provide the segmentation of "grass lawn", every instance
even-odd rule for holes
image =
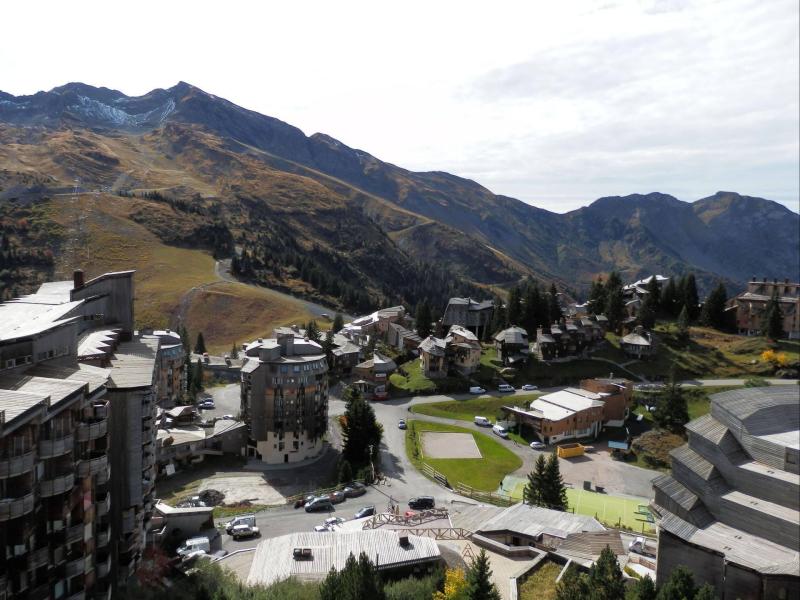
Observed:
[[[498,488],[498,482],[508,474],[522,466],[522,460],[498,441],[486,435],[460,427],[412,419],[408,421],[408,428],[406,432],[406,452],[410,461],[419,469],[423,462],[445,475],[452,487],[459,482],[482,491],[493,492]],[[419,434],[425,431],[466,433],[473,435],[482,457],[469,459],[433,459],[422,456],[421,443]]]
[[[649,501],[644,498],[633,498],[609,495],[581,489],[567,488],[567,494],[570,510],[576,513],[591,516],[608,526],[617,527],[621,526],[634,531],[641,532],[655,531],[654,524],[646,522],[643,516],[636,513],[640,506],[645,508]],[[512,483],[513,489],[510,494],[513,498],[521,501],[526,480],[521,478],[507,478],[504,483],[507,490]]]
[[[541,394],[533,393],[529,395],[508,397],[474,398],[463,400],[456,400],[415,405],[411,407],[411,412],[424,415],[461,420],[472,422],[476,415],[484,416],[492,420],[496,420],[503,406],[526,406]]]
[[[390,375],[390,393],[394,396],[423,395],[436,393],[459,392],[467,392],[469,385],[467,378],[449,377],[433,380],[426,377],[423,373],[420,359],[414,359],[399,366],[405,373],[398,371]]]
[[[520,587],[519,600],[554,600],[556,597],[556,579],[563,568],[563,566],[549,560],[545,560],[540,564],[538,568]]]
[[[674,367],[676,379],[748,377],[758,376],[767,377],[773,375],[774,367],[761,359],[761,352],[771,348],[778,353],[784,353],[789,363],[800,360],[800,340],[782,340],[773,346],[761,337],[746,337],[721,332],[705,327],[690,327],[690,341],[685,343],[678,340],[676,325],[672,322],[659,322],[654,329],[659,343],[656,356],[649,360],[632,363],[627,367],[630,371],[648,378],[659,377],[666,378]],[[619,337],[609,332],[606,337],[609,346],[594,354],[618,361],[627,361],[619,347]]]

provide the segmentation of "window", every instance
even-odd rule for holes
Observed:
[[[299,373],[300,371],[300,366],[298,365],[294,365],[293,368],[293,372],[295,373]]]
[[[9,359],[5,361],[5,368],[8,369],[14,368],[16,365],[16,360],[14,359]]]

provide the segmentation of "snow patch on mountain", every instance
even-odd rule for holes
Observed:
[[[78,104],[74,104],[69,107],[69,111],[88,119],[99,121],[120,126],[134,127],[146,124],[161,123],[175,108],[175,102],[171,97],[165,103],[147,112],[135,114],[131,114],[123,110],[84,96],[78,96]]]

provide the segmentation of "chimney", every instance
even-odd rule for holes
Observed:
[[[789,284],[789,278],[785,278],[784,282],[785,284]]]
[[[766,283],[767,281],[767,277],[763,277],[763,283]]]
[[[84,272],[80,269],[76,269],[73,273],[73,289],[78,290],[84,287]]]
[[[756,281],[756,277],[754,276],[752,276],[751,281],[754,282]]]

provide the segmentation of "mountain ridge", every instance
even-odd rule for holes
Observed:
[[[494,194],[478,182],[441,171],[414,172],[379,159],[321,132],[306,136],[298,127],[245,108],[184,82],[132,98],[119,91],[72,82],[45,92],[17,97],[0,92],[0,123],[23,127],[82,127],[106,135],[170,136],[169,126],[182,124],[188,137],[209,133],[275,169],[314,180],[346,198],[388,233],[405,252],[422,260],[448,261],[448,248],[459,248],[455,269],[466,275],[471,267],[467,250],[470,246],[499,252],[510,260],[489,264],[479,284],[507,284],[509,279],[533,275],[583,289],[594,276],[616,269],[627,279],[659,270],[679,274],[695,268],[703,285],[709,286],[715,278],[737,286],[753,276],[781,277],[798,272],[798,214],[771,200],[723,191],[689,202],[658,192],[598,198],[586,206],[560,215],[507,196]],[[442,223],[441,232],[427,225],[425,235],[412,228],[425,222]],[[432,243],[426,236],[443,234],[445,238]],[[182,152],[181,143],[172,141],[171,151]],[[494,261],[488,254],[475,251],[484,260]],[[491,281],[502,273],[505,281]]]

